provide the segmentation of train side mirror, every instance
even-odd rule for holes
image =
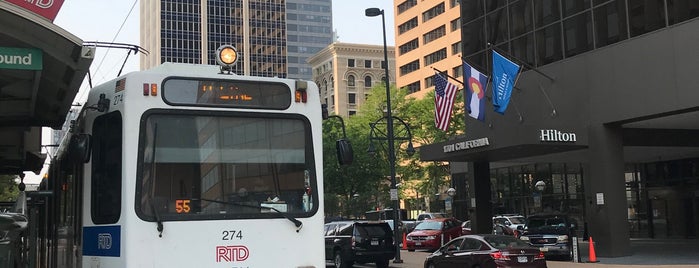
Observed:
[[[91,135],[87,134],[76,134],[71,137],[69,145],[69,151],[68,155],[71,161],[78,163],[85,163],[89,162],[91,154]]]
[[[340,165],[350,165],[353,161],[353,150],[349,141],[344,139],[340,139],[336,141],[337,158]]]

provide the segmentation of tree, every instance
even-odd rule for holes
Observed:
[[[19,193],[19,191],[16,180],[17,177],[13,175],[0,175],[0,201],[5,202],[15,201]]]
[[[335,151],[335,141],[343,136],[339,120],[328,119],[323,126],[324,170],[326,204],[326,214],[350,216],[371,209],[378,204],[391,204],[389,195],[390,179],[390,169],[386,153],[386,143],[373,140],[377,153],[374,157],[366,153],[369,143],[370,124],[383,117],[386,106],[386,93],[384,85],[377,85],[372,89],[356,115],[345,118],[347,137],[351,142],[354,152],[354,161],[352,165],[339,167]],[[434,92],[430,92],[422,99],[418,100],[408,96],[408,90],[392,87],[391,92],[392,115],[401,118],[410,128],[414,145],[418,146],[439,142],[463,133],[465,120],[463,104],[463,94],[457,94],[449,130],[445,133],[434,126]],[[406,154],[407,141],[396,141],[395,149],[396,155],[396,174],[404,181],[415,181],[416,191],[423,196],[433,196],[435,191],[447,186],[450,173],[448,162],[423,162],[419,160],[419,152],[411,157]],[[394,129],[397,129],[398,122],[394,121]]]

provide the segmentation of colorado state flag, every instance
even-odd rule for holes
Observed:
[[[466,102],[466,107],[470,116],[483,122],[485,118],[485,91],[488,77],[481,73],[467,63],[463,61],[464,81],[467,86],[468,90],[464,91]]]

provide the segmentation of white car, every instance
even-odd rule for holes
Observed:
[[[523,230],[524,227],[526,222],[526,218],[524,216],[515,214],[506,214],[504,215],[497,215],[493,217],[493,223],[496,224],[500,224],[506,226],[511,229],[514,230]]]

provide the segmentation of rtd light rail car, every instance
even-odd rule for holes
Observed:
[[[251,267],[325,267],[323,237],[322,114],[318,88],[314,83],[287,79],[240,76],[215,66],[166,63],[154,69],[129,73],[91,89],[87,102],[53,160],[48,176],[41,188],[53,193],[46,200],[40,213],[33,217],[38,226],[33,230],[40,244],[49,247],[30,254],[38,267]]]

